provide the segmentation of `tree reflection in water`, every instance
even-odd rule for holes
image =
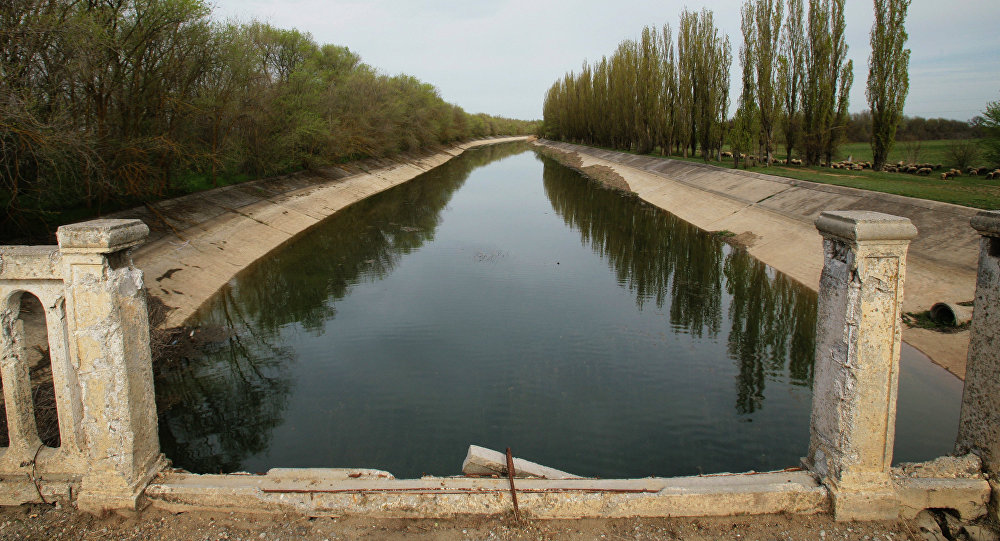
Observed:
[[[696,336],[718,337],[724,319],[731,325],[728,335],[728,354],[738,365],[738,379],[736,383],[736,410],[741,414],[753,413],[762,407],[767,378],[786,378],[794,385],[811,386],[816,312],[816,293],[774,271],[742,250],[735,249],[709,234],[630,195],[606,189],[594,189],[593,183],[581,182],[579,174],[543,157],[545,190],[554,210],[563,218],[566,224],[580,233],[581,240],[610,265],[620,284],[634,294],[639,309],[651,301],[658,309],[667,306],[672,326]],[[722,309],[728,303],[728,317],[723,319]]]
[[[290,364],[296,361],[294,352],[280,343],[280,330],[293,324],[310,334],[323,334],[326,322],[336,316],[336,302],[346,296],[354,284],[379,280],[391,273],[401,258],[433,238],[443,209],[475,168],[525,151],[528,147],[524,143],[491,146],[477,149],[423,175],[423,181],[406,183],[391,189],[392,193],[363,200],[343,210],[309,232],[309,243],[291,242],[243,271],[196,316],[202,327],[231,329],[231,337],[206,349],[203,356],[180,359],[157,368],[156,386],[161,446],[166,455],[183,468],[198,472],[229,472],[239,470],[246,457],[268,450],[273,429],[282,423],[287,402],[293,390]],[[316,246],[327,249],[317,254]]]

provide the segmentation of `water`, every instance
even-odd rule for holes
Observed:
[[[815,294],[743,253],[634,197],[604,189],[517,143],[474,150],[412,181],[354,205],[240,274],[199,316],[203,326],[230,326],[234,333],[199,356],[162,369],[157,379],[161,445],[177,466],[198,472],[263,471],[271,467],[368,467],[389,470],[399,477],[458,474],[469,443],[500,450],[509,446],[519,456],[584,476],[637,477],[774,469],[795,466],[807,450],[816,309]],[[902,357],[896,460],[921,460],[950,452],[956,431],[961,383],[907,346]]]

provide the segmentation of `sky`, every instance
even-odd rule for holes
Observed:
[[[670,24],[676,30],[682,9],[712,9],[717,26],[731,38],[734,60],[731,70],[731,101],[736,103],[740,82],[738,50],[741,43],[740,16],[741,0],[658,0],[219,0],[214,3],[213,19],[261,20],[282,28],[293,28],[310,33],[317,42],[346,46],[360,55],[363,61],[387,74],[407,73],[436,86],[444,99],[472,113],[480,112],[522,119],[540,119],[544,94],[554,81],[569,71],[578,71],[584,60],[594,61],[611,54],[622,40],[637,37],[644,26]],[[987,102],[1000,100],[1000,3],[996,0],[912,0],[907,20],[910,50],[910,89],[905,108],[905,115],[968,120],[982,111]],[[851,112],[866,111],[865,89],[873,8],[871,0],[846,0],[848,57],[854,61],[855,76],[850,99]]]

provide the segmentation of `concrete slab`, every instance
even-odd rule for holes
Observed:
[[[512,509],[507,479],[467,478],[426,478],[414,480],[366,480],[320,481],[307,485],[268,486],[266,476],[242,475],[214,476],[171,473],[162,475],[145,492],[154,506],[173,511],[195,508],[204,509],[254,511],[271,513],[296,512],[312,516],[362,515],[374,518],[448,517],[465,514],[504,514]],[[812,514],[826,511],[828,504],[827,491],[805,472],[784,472],[696,477],[610,480],[588,479],[547,480],[526,479],[515,482],[522,515],[533,518],[565,518],[655,516],[720,516],[775,513]]]
[[[462,466],[462,472],[466,475],[495,475],[503,477],[507,477],[507,469],[506,454],[474,445],[470,445],[465,459]],[[529,477],[549,479],[568,479],[581,477],[572,474],[522,459],[513,457],[514,476],[520,478]]]

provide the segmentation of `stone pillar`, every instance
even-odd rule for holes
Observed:
[[[898,501],[889,476],[894,439],[901,332],[900,314],[907,247],[918,232],[908,219],[875,212],[859,211],[823,212],[815,223],[823,237],[825,261],[820,281],[809,455],[803,460],[806,466],[820,476],[831,492],[836,520],[894,519],[898,517]]]
[[[141,271],[132,266],[130,250],[147,239],[148,229],[140,220],[117,220],[103,219],[60,227],[57,233],[67,294],[67,312],[71,358],[77,370],[83,411],[82,431],[86,440],[85,451],[88,472],[83,477],[77,502],[82,510],[98,513],[110,509],[134,509],[147,483],[162,468],[163,460],[159,450],[149,339],[149,325]]]
[[[0,294],[0,377],[3,383],[3,395],[7,419],[9,446],[5,454],[9,454],[18,462],[25,462],[37,452],[41,445],[36,426],[28,364],[22,361],[23,355],[23,323],[18,319],[20,308],[20,296],[3,299]]]
[[[981,234],[979,263],[962,404],[956,449],[958,453],[974,452],[981,457],[984,469],[989,474],[993,495],[989,511],[994,518],[998,518],[998,495],[1000,488],[997,479],[1000,474],[1000,211],[981,211],[970,223]]]

